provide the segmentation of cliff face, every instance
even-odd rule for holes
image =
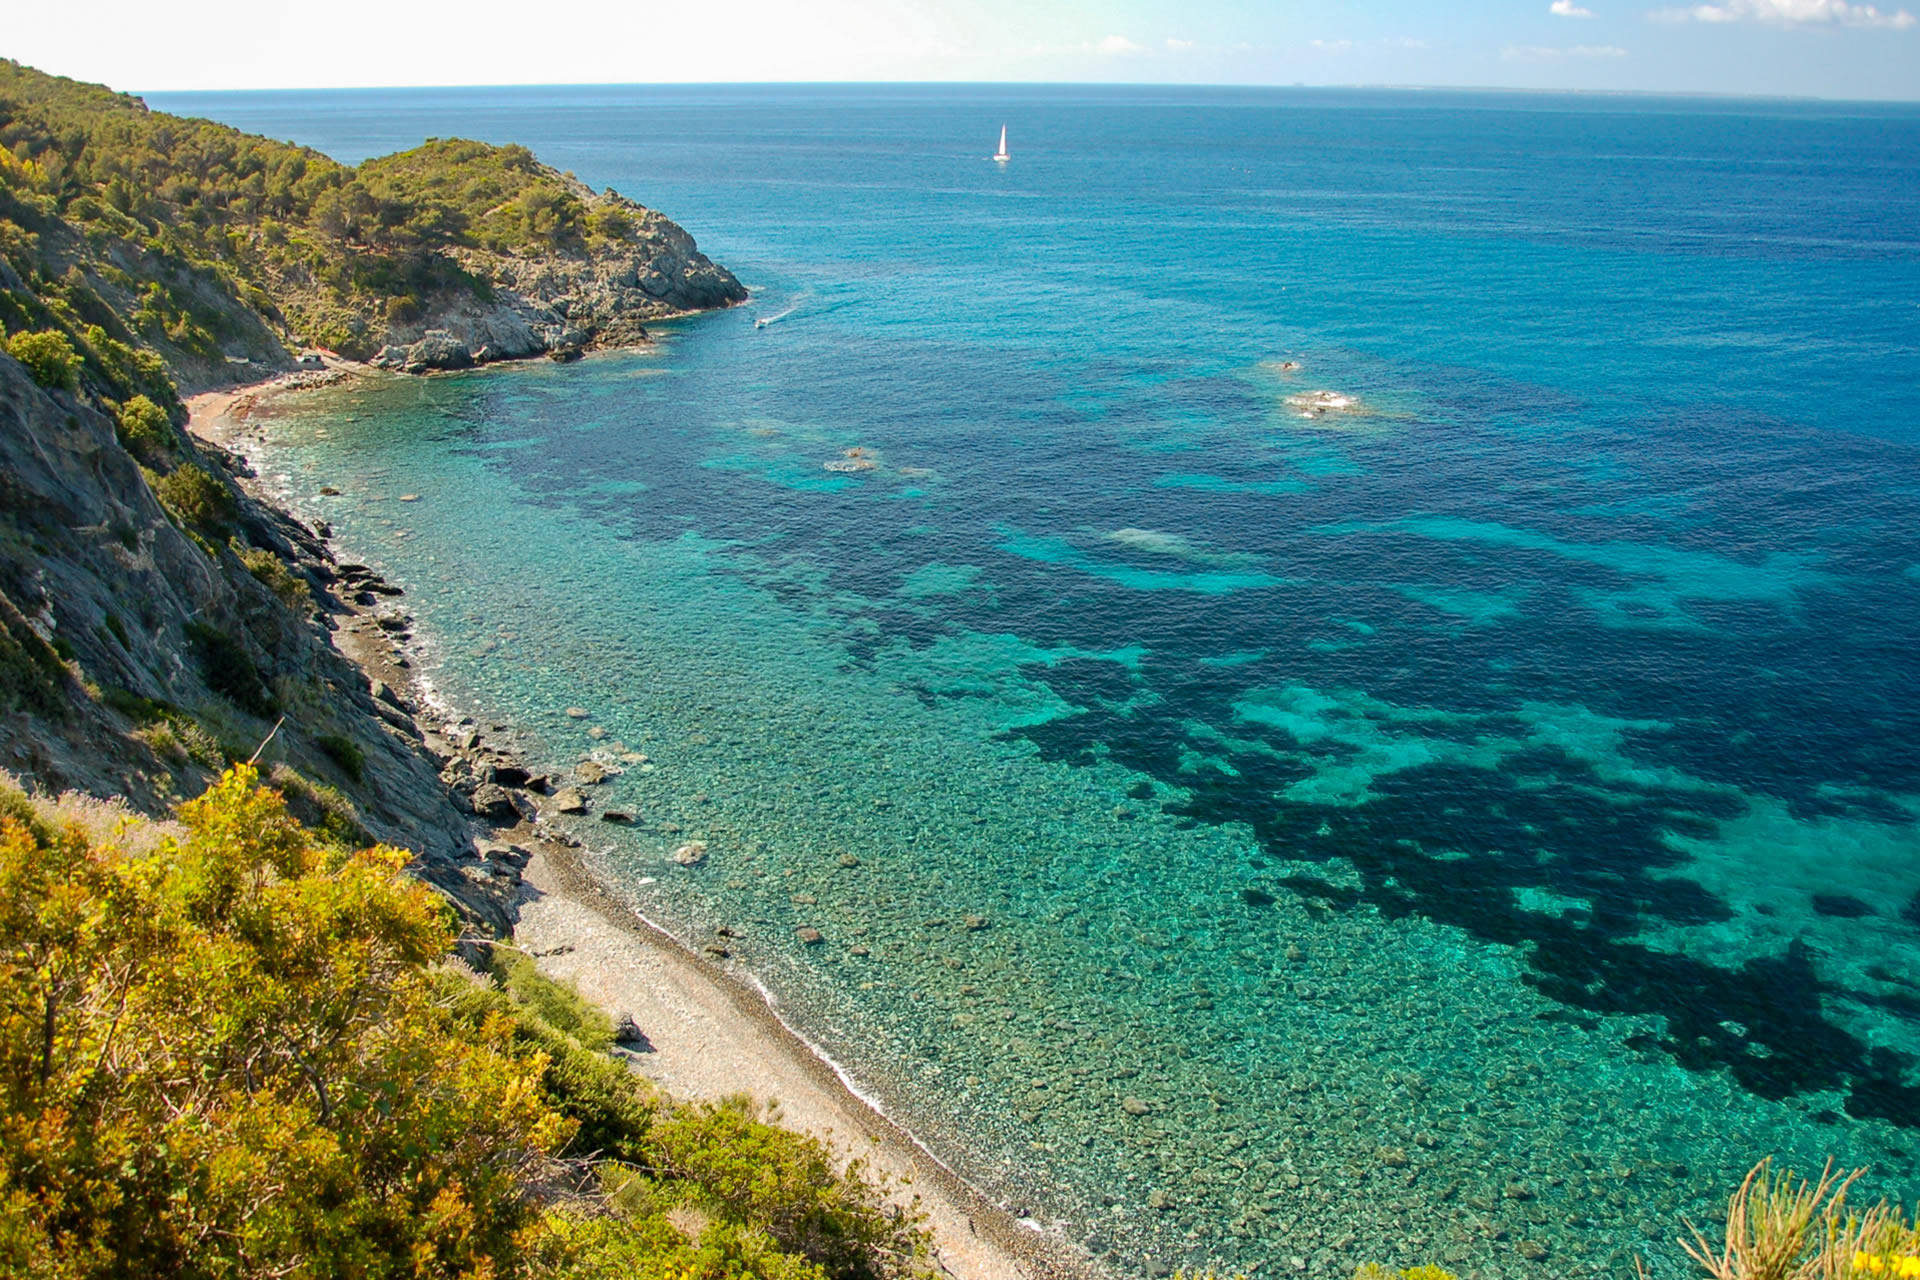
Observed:
[[[376,697],[367,677],[332,648],[326,633],[344,607],[329,588],[338,576],[324,544],[291,518],[253,503],[223,478],[228,460],[198,452],[183,437],[172,443],[174,468],[200,468],[229,496],[222,541],[184,529],[165,509],[105,415],[70,393],[35,385],[19,362],[0,354],[0,765],[49,789],[125,795],[137,806],[157,813],[176,797],[196,794],[228,761],[254,753],[302,816],[351,842],[371,837],[415,850],[419,875],[454,898],[470,917],[498,927],[506,919],[495,894],[460,869],[472,856],[466,818],[455,810],[408,712]]]
[[[373,361],[380,366],[414,372],[545,355],[565,360],[597,347],[633,346],[648,340],[645,322],[680,314],[729,306],[747,299],[747,291],[732,274],[700,253],[692,236],[668,218],[609,192],[596,196],[580,184],[568,182],[567,189],[599,219],[614,212],[629,230],[617,240],[600,237],[590,251],[522,256],[474,248],[453,249],[451,256],[471,279],[486,282],[486,290],[443,289],[427,301],[425,314],[409,323],[386,323],[386,343]]]

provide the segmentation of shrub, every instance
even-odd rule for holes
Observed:
[[[58,1260],[57,1274],[492,1274],[517,1258],[516,1234],[537,1215],[524,1181],[572,1131],[538,1096],[539,1062],[508,1053],[502,1029],[474,1038],[439,1010],[421,966],[449,944],[448,914],[430,892],[403,877],[404,854],[378,849],[347,858],[315,846],[248,769],[238,768],[180,811],[185,833],[143,856],[122,836],[94,839],[77,827],[0,822],[0,1009],[34,1011],[34,1017],[0,1017],[0,1237],[22,1257]]]
[[[609,205],[595,210],[590,218],[589,225],[593,232],[609,240],[624,241],[633,235],[633,223],[628,214],[621,208]]]
[[[269,588],[278,599],[289,608],[301,613],[311,612],[313,603],[309,584],[304,578],[293,572],[281,558],[269,550],[248,548],[234,539],[229,544],[251,575]]]
[[[262,718],[277,714],[278,706],[245,648],[231,636],[204,623],[192,622],[186,626],[187,637],[197,656],[208,687],[243,711]]]
[[[547,1024],[571,1037],[585,1048],[603,1051],[612,1046],[614,1027],[605,1014],[581,996],[573,987],[559,983],[541,974],[531,958],[521,951],[505,947],[492,949],[491,971],[516,1004],[530,1011]]]
[[[150,484],[163,507],[186,528],[206,533],[217,532],[230,521],[236,509],[232,492],[201,467],[188,463],[177,467],[164,476],[150,478]]]
[[[322,735],[315,739],[315,746],[340,768],[343,773],[356,783],[363,781],[365,759],[363,750],[349,738],[341,735]]]
[[[357,811],[350,800],[335,788],[309,779],[284,763],[276,763],[269,774],[271,784],[282,793],[289,812],[303,823],[314,828],[341,848],[358,848],[374,843],[373,837],[360,822]]]
[[[353,855],[315,841],[250,767],[237,765],[166,827],[88,805],[53,807],[0,783],[0,1233],[0,1271],[87,1280],[127,1275],[629,1277],[639,1280],[850,1280],[918,1274],[925,1239],[916,1226],[883,1208],[857,1174],[841,1175],[820,1143],[764,1125],[745,1105],[675,1108],[611,1057],[588,1049],[508,993],[440,962],[454,938],[450,914],[430,890],[404,876],[405,853],[380,847]]]
[[[123,404],[117,418],[117,434],[124,447],[143,456],[171,452],[174,442],[171,422],[165,410],[142,393],[131,397]]]
[[[62,332],[49,331],[15,333],[6,343],[6,351],[22,364],[37,383],[51,389],[73,391],[77,385],[78,356],[70,341]]]

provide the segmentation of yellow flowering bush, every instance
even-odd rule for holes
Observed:
[[[404,870],[408,855],[385,847],[348,854],[312,837],[249,766],[236,766],[165,828],[98,805],[58,808],[0,785],[0,1275],[46,1280],[136,1275],[257,1280],[279,1277],[626,1277],[642,1280],[856,1280],[911,1274],[924,1253],[917,1224],[885,1212],[865,1182],[838,1173],[816,1142],[766,1126],[738,1109],[680,1108],[654,1096],[619,1063],[551,1026],[507,993],[439,966],[454,938],[451,911]]]

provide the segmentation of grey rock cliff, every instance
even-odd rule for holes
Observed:
[[[461,873],[457,864],[472,853],[467,823],[453,806],[409,716],[374,700],[367,677],[328,642],[331,559],[323,544],[295,521],[234,491],[233,537],[273,553],[308,581],[320,605],[307,613],[288,607],[223,545],[189,537],[166,513],[105,415],[67,394],[36,386],[18,362],[0,353],[0,767],[47,789],[124,795],[139,808],[162,813],[172,797],[196,794],[223,763],[212,746],[244,758],[285,719],[261,755],[261,764],[287,792],[296,812],[310,821],[342,817],[365,835],[416,851],[418,875],[453,898],[468,918],[494,929],[506,925],[499,902]],[[182,439],[182,456],[218,477],[234,460],[196,452]],[[243,678],[275,707],[267,712],[236,692]],[[341,816],[329,790],[350,800],[351,812]],[[348,772],[337,757],[356,754],[360,767]]]

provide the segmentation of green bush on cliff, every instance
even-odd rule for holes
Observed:
[[[229,544],[251,576],[270,589],[283,604],[298,613],[311,613],[313,606],[311,590],[306,579],[293,571],[281,557],[268,550],[248,547],[234,539]]]
[[[279,706],[244,646],[224,631],[200,622],[190,622],[186,628],[187,638],[198,660],[208,687],[225,698],[240,710],[264,719],[277,714]]]
[[[880,1207],[865,1183],[836,1172],[817,1142],[772,1130],[739,1108],[679,1107],[476,977],[458,977],[440,962],[455,937],[447,907],[403,870],[407,855],[384,847],[351,854],[312,839],[250,768],[238,765],[164,827],[95,801],[37,802],[0,785],[0,1272],[33,1280],[86,1280],[127,1275],[400,1277],[817,1280],[906,1275],[918,1269],[923,1237]]]
[[[365,763],[365,752],[351,739],[343,735],[329,734],[314,738],[315,746],[337,766],[351,780],[357,783],[363,780]]]
[[[174,437],[171,422],[165,410],[143,394],[135,394],[123,404],[117,416],[117,434],[124,446],[139,455],[149,457],[171,452],[174,446]]]
[[[37,383],[51,389],[72,391],[77,387],[78,354],[65,334],[50,330],[18,333],[9,338],[6,345],[7,352],[22,364]]]
[[[221,531],[233,517],[236,507],[232,493],[209,473],[195,464],[187,463],[176,467],[164,476],[149,476],[151,487],[164,508],[184,527],[207,535]]]

